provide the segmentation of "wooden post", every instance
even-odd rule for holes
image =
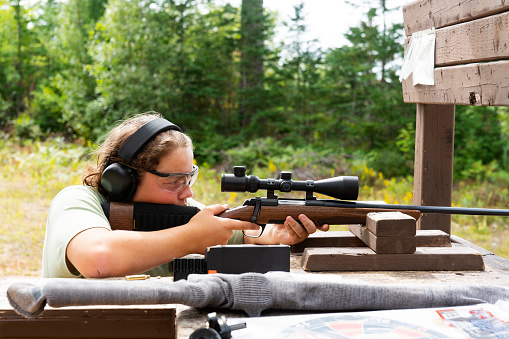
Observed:
[[[414,196],[413,200],[415,205],[426,205],[451,206],[452,200],[453,166],[454,136],[454,127],[455,105],[417,104],[416,137],[414,179]],[[417,229],[426,230],[440,230],[450,235],[451,231],[451,215],[439,214],[424,214],[417,223]]]

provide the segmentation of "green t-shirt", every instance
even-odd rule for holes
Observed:
[[[42,278],[73,278],[82,276],[66,259],[66,249],[70,241],[78,234],[83,231],[91,228],[100,227],[111,230],[111,226],[101,207],[101,203],[106,202],[106,198],[97,191],[87,186],[76,185],[68,187],[59,192],[51,204],[48,215],[43,251],[42,266]],[[167,276],[171,274],[171,264],[164,264],[145,273],[154,276]],[[240,231],[235,231],[233,236],[229,239],[228,244],[243,244],[243,233]],[[192,199],[188,199],[188,205],[200,208],[204,206]]]

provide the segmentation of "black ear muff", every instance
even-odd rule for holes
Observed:
[[[113,163],[104,170],[101,177],[101,184],[108,194],[111,200],[119,202],[128,201],[133,197],[137,187],[138,176],[137,171],[129,167],[119,163]]]
[[[111,201],[122,202],[129,202],[136,192],[138,181],[138,174],[136,170],[123,164],[115,162],[111,164],[103,171],[101,179],[101,185],[107,193]],[[176,130],[182,132],[182,130],[176,125],[163,118],[158,118],[147,123],[142,126],[127,139],[118,151],[118,155],[127,162],[132,162],[136,156],[152,138],[165,131],[170,130]]]

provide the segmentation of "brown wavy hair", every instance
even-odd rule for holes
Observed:
[[[183,147],[193,147],[191,138],[187,135],[181,132],[173,130],[165,131],[159,134],[149,142],[135,158],[129,162],[125,160],[118,155],[118,151],[127,139],[137,130],[143,125],[148,122],[162,117],[159,113],[151,111],[137,115],[123,121],[109,132],[104,142],[94,151],[95,161],[89,163],[84,170],[83,177],[83,184],[90,186],[96,189],[102,194],[107,196],[106,192],[101,185],[101,179],[103,171],[109,164],[118,162],[137,170],[138,174],[138,184],[142,179],[142,175],[144,171],[153,170],[158,166],[160,159],[174,150]]]

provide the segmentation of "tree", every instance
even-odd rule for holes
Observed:
[[[89,50],[93,58],[90,70],[96,79],[98,97],[89,106],[90,111],[103,116],[103,126],[107,126],[126,115],[151,110],[159,111],[189,132],[199,141],[206,137],[206,133],[216,134],[219,129],[228,129],[234,119],[231,112],[236,105],[232,98],[238,82],[235,54],[237,49],[238,11],[231,6],[217,7],[207,1],[153,1],[141,6],[135,1],[110,0],[105,17],[97,26]]]
[[[240,128],[244,128],[248,127],[259,110],[262,109],[263,97],[264,70],[263,61],[263,57],[265,53],[264,44],[264,23],[263,0],[242,0],[241,13],[241,27],[240,31],[241,39],[240,50],[241,54],[240,69],[241,76],[240,80],[239,97],[239,122]],[[259,123],[264,124],[263,118]]]
[[[54,1],[41,2],[41,9],[44,14],[41,19],[43,23],[39,29],[40,40],[46,51],[50,75],[41,81],[37,90],[33,92],[34,97],[31,107],[31,114],[38,125],[44,130],[56,132],[61,132],[70,137],[90,137],[97,125],[97,116],[89,114],[88,104],[95,99],[95,79],[90,75],[88,68],[92,60],[87,49],[90,39],[89,33],[96,24],[96,20],[102,16],[107,0],[89,0],[85,1],[71,0],[61,4]]]
[[[376,23],[377,13],[386,14],[385,1],[380,1],[377,7],[370,8],[359,26],[351,27],[345,36],[349,41],[348,45],[330,51],[325,62],[324,90],[326,94],[327,113],[332,121],[326,135],[341,135],[343,145],[352,151],[358,149],[367,150],[370,161],[368,165],[391,176],[411,173],[413,162],[408,161],[413,158],[413,154],[405,154],[393,146],[401,130],[406,128],[415,121],[414,106],[410,107],[403,103],[400,83],[396,75],[397,65],[394,61],[400,59],[403,51],[400,41],[403,28],[401,24],[385,25],[380,26]]]
[[[34,76],[35,70],[35,66],[32,60],[37,60],[34,51],[34,46],[36,42],[34,33],[30,28],[31,22],[30,8],[23,7],[20,0],[12,0],[10,1],[0,1],[0,18],[2,22],[0,33],[2,44],[0,51],[0,63],[1,67],[0,76],[1,87],[0,106],[0,117],[2,117],[0,124],[4,125],[25,111],[30,91],[35,81]]]
[[[289,122],[294,128],[294,133],[298,135],[300,140],[306,143],[313,142],[316,135],[317,125],[322,114],[320,89],[321,69],[323,62],[323,53],[321,49],[315,47],[317,39],[305,40],[304,36],[307,30],[305,23],[304,4],[300,3],[294,7],[294,15],[290,17],[290,21],[287,25],[289,29],[289,35],[290,41],[283,50],[285,54],[282,71],[285,82],[285,88],[287,108],[291,113],[288,117]]]

